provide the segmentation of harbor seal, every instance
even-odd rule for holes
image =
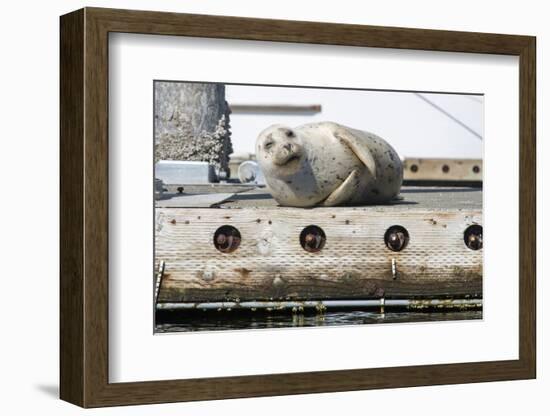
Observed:
[[[374,204],[386,203],[397,196],[401,188],[403,177],[403,166],[398,154],[386,141],[372,133],[353,129],[333,122],[309,123],[292,129],[280,124],[272,125],[261,132],[256,140],[257,159],[265,178],[268,189],[276,201],[283,206],[301,207]]]

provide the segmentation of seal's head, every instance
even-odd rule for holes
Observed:
[[[278,176],[286,176],[294,173],[300,168],[302,157],[304,153],[302,141],[298,134],[292,129],[283,125],[278,124],[269,127],[261,132],[256,141],[257,159],[261,167],[264,172]]]

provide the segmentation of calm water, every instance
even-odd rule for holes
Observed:
[[[215,312],[200,313],[178,312],[171,312],[163,311],[157,314],[156,332],[162,333],[173,332],[208,331],[223,330],[254,329],[300,327],[327,326],[392,323],[461,320],[482,319],[482,310],[474,310],[439,312],[391,312],[383,314],[370,311],[348,311],[328,311],[321,315],[317,314],[268,313],[258,312],[253,313]]]

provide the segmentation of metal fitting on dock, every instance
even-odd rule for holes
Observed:
[[[482,226],[478,225],[479,224],[475,224],[470,226],[465,230],[464,235],[464,241],[467,247],[473,250],[477,250],[481,249],[483,245],[482,234]]]
[[[212,310],[245,309],[256,310],[260,309],[271,310],[282,310],[291,309],[295,310],[314,309],[318,310],[356,308],[356,309],[405,308],[423,309],[428,308],[480,308],[482,305],[482,299],[476,298],[454,299],[384,299],[350,300],[318,300],[296,301],[250,301],[236,302],[232,301],[224,302],[192,302],[170,303],[157,303],[157,310]]]
[[[304,250],[312,253],[321,251],[326,243],[326,235],[324,231],[319,227],[315,225],[311,225],[304,228],[300,235],[300,243]]]
[[[214,245],[219,252],[226,253],[230,253],[234,251],[239,247],[241,240],[241,235],[238,229],[232,226],[228,225],[223,226],[218,228],[214,235]]]
[[[398,225],[393,226],[389,227],[384,236],[384,240],[387,247],[391,250],[396,252],[401,251],[407,246],[409,239],[409,234],[407,230],[403,227]]]

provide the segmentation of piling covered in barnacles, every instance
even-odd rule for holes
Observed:
[[[224,84],[165,82],[158,80],[155,84],[155,161],[165,160],[205,161],[215,166],[218,172],[228,172],[229,155],[232,151],[230,136],[229,116],[230,110],[225,98],[225,88]]]

